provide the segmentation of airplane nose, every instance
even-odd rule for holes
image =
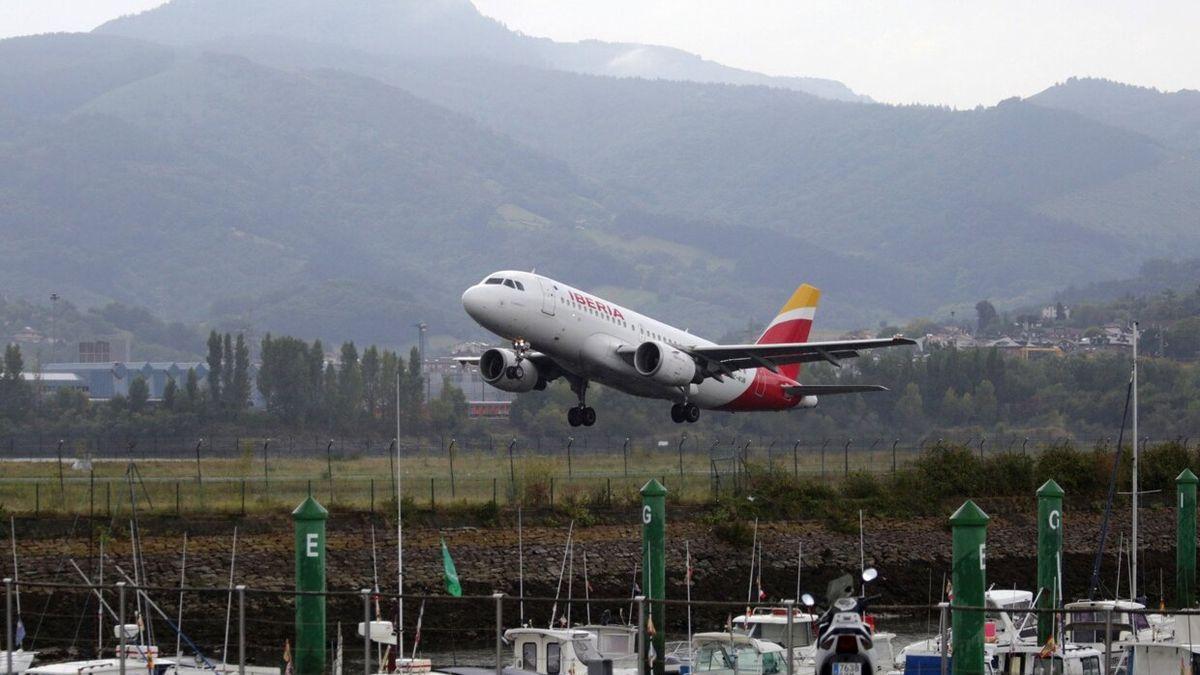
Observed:
[[[478,318],[480,312],[483,306],[483,289],[477,285],[469,288],[462,294],[462,304],[467,313],[474,318]]]

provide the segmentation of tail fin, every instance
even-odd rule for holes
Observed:
[[[820,290],[808,284],[802,284],[792,295],[768,326],[758,340],[756,344],[775,344],[807,341],[820,297]],[[800,364],[780,365],[780,373],[794,380],[799,376]]]

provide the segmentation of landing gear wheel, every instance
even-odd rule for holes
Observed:
[[[568,410],[567,416],[569,425],[572,427],[577,427],[583,423],[581,408],[577,407],[573,407]]]
[[[694,403],[684,404],[684,417],[687,423],[695,423],[700,418],[700,409]]]
[[[580,409],[581,415],[580,414],[582,425],[586,427],[590,427],[594,425],[596,421],[596,412],[591,406]]]
[[[676,403],[672,405],[670,414],[673,422],[678,424],[684,422],[686,418],[683,404]]]

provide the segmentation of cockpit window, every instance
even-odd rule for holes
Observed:
[[[488,285],[498,285],[503,283],[503,279],[494,277],[492,278],[488,278],[484,283]]]
[[[524,292],[525,288],[522,282],[515,280],[514,281],[515,285],[517,289]]]
[[[515,285],[512,279],[506,279],[503,281],[503,285],[504,285],[511,288],[515,288]]]

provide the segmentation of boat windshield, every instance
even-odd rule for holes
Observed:
[[[787,623],[758,623],[755,636],[783,646],[787,645]],[[811,643],[811,631],[808,623],[793,622],[793,647],[805,647]]]
[[[737,646],[732,654],[729,651],[730,645],[711,643],[700,646],[693,664],[693,672],[704,672],[733,670],[735,661],[737,672],[749,675],[773,675],[781,672],[782,660],[775,652],[763,653],[748,645]]]

